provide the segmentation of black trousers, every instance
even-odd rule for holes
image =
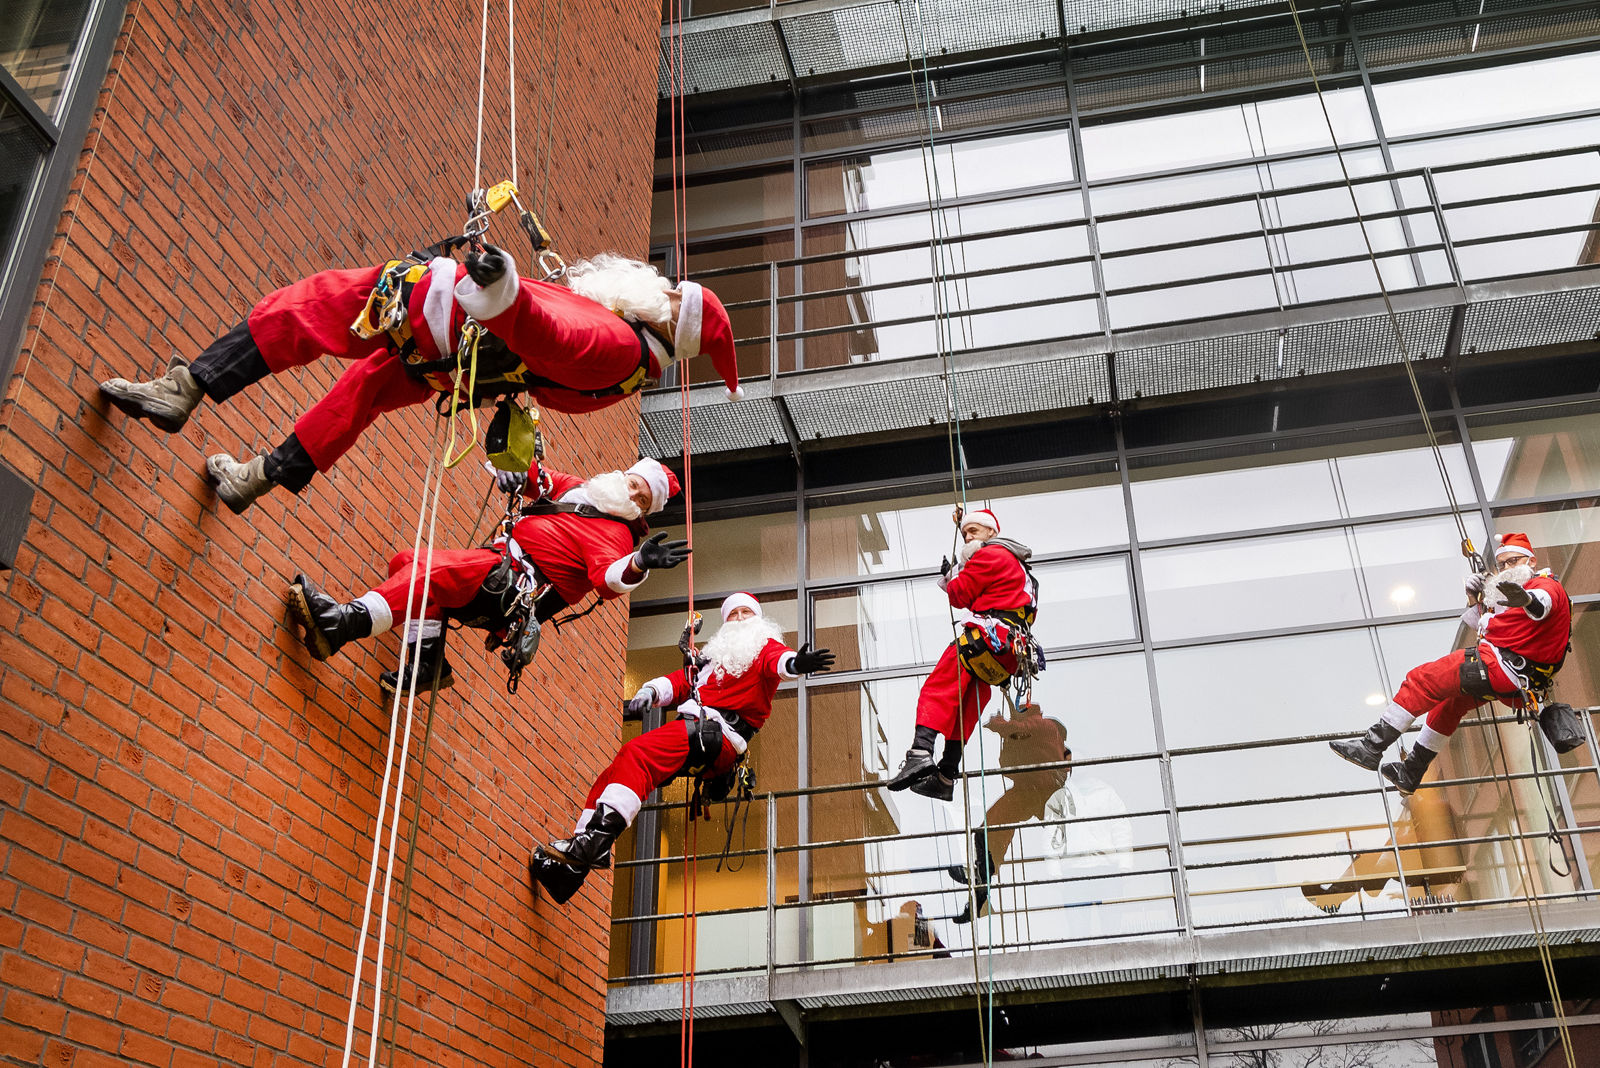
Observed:
[[[249,331],[247,322],[241,322],[216,340],[193,361],[188,369],[210,400],[221,403],[269,375],[271,371]],[[291,433],[285,441],[267,454],[264,467],[266,476],[276,484],[297,494],[306,487],[318,470],[295,434]]]

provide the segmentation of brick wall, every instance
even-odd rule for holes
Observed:
[[[339,370],[318,366],[279,376],[220,406],[206,405],[176,437],[130,421],[98,399],[97,380],[156,373],[173,353],[192,356],[271,288],[325,267],[372,264],[457,227],[473,164],[479,5],[474,1],[377,7],[321,0],[276,6],[255,0],[133,0],[0,417],[0,458],[39,487],[19,564],[0,585],[0,1056],[25,1064],[338,1064],[389,722],[375,680],[397,655],[392,635],[315,664],[287,629],[282,591],[298,566],[349,596],[377,583],[389,553],[411,541],[433,418],[424,408],[390,416],[299,498],[277,490],[241,518],[219,507],[199,472],[207,452],[253,453],[275,445]],[[532,900],[525,858],[534,842],[566,828],[587,784],[613,748],[627,614],[618,601],[550,640],[517,699],[504,696],[502,671],[468,634],[453,641],[457,686],[440,700],[427,764],[396,1064],[594,1064],[600,1059],[610,877],[596,877],[566,910]],[[546,217],[568,254],[611,248],[640,256],[647,241],[657,8],[639,0],[559,0],[547,4],[547,38],[562,6],[561,66]],[[631,462],[638,409],[632,403],[586,419],[550,419],[554,465],[583,472]],[[521,183],[533,187],[545,101],[538,4],[517,10]],[[495,178],[507,169],[504,0],[492,2],[487,162]],[[477,459],[450,476],[437,544],[469,544],[486,485]],[[501,220],[494,231],[523,260],[526,244]]]

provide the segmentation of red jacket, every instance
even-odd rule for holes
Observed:
[[[1553,575],[1543,571],[1522,585],[1526,590],[1547,607],[1539,619],[1529,616],[1525,608],[1499,607],[1481,628],[1483,638],[1498,648],[1519,654],[1537,663],[1556,664],[1564,657],[1571,633],[1571,608],[1569,596]]]
[[[569,604],[576,605],[593,589],[604,599],[614,599],[638,587],[644,579],[630,583],[624,577],[638,537],[649,530],[644,522],[563,514],[523,517],[513,526],[513,537]],[[553,485],[549,497],[558,501],[582,487],[584,479],[545,467]]]
[[[735,712],[753,727],[759,729],[771,715],[773,698],[782,680],[795,678],[793,659],[795,652],[776,639],[769,639],[750,667],[741,675],[735,676],[704,668],[700,677],[699,700],[703,706],[723,712]],[[653,680],[648,684],[653,688],[662,707],[675,707],[692,697],[686,669],[681,669],[669,675]]]
[[[980,614],[1000,609],[1019,610],[1032,603],[1027,574],[1018,558],[1009,550],[998,545],[986,544],[975,552],[963,567],[949,579],[946,590],[950,606]]]

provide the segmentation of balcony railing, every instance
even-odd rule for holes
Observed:
[[[1552,792],[1593,797],[1600,796],[1600,771],[1590,759],[1564,767],[1535,732],[1536,757],[1514,716],[1464,722],[1457,746],[1503,772],[1430,779],[1410,803],[1377,786],[990,824],[989,831],[1117,828],[1116,848],[1093,857],[1062,847],[1031,851],[1019,833],[990,876],[990,913],[974,923],[952,923],[969,898],[946,869],[967,863],[967,831],[958,825],[806,842],[796,826],[782,826],[779,809],[801,810],[830,795],[858,797],[884,789],[880,780],[769,792],[750,802],[764,816],[765,842],[718,851],[722,826],[699,836],[695,873],[695,976],[761,975],[906,960],[1014,954],[1068,945],[1129,942],[1231,929],[1358,923],[1378,918],[1525,905],[1529,872],[1542,902],[1594,898],[1588,871],[1600,825],[1557,826],[1535,799]],[[615,984],[670,982],[683,979],[685,856],[678,854],[617,860],[616,880],[631,884],[634,913],[613,919],[613,959],[633,962],[611,976]],[[1155,752],[1005,768],[1006,778],[1091,776],[1118,765],[1156,767],[1165,757]],[[1346,733],[1170,750],[1165,758],[1309,747],[1282,759],[1332,759],[1322,744]],[[957,785],[955,819],[969,790],[972,824],[981,834],[983,805],[994,803],[1006,788],[998,770]],[[1338,827],[1311,812],[1285,816],[1289,805],[1327,806],[1365,798],[1382,818]],[[683,805],[653,805],[640,820],[641,840],[654,844],[663,820],[681,849]],[[1193,822],[1203,814],[1227,812],[1227,834],[1197,834]],[[1583,716],[1589,744],[1577,756],[1598,753],[1592,708]],[[754,861],[763,866],[758,880],[743,872]]]

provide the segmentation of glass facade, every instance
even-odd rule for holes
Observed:
[[[1296,49],[1264,52],[1260,40],[1201,39],[1198,53],[1152,68],[1143,53],[1068,53],[1065,64],[1020,63],[1000,73],[932,78],[929,109],[905,86],[800,93],[788,118],[715,131],[716,121],[700,122],[685,159],[690,205],[688,268],[715,287],[724,276],[736,287],[735,329],[752,375],[779,374],[850,363],[1002,348],[1376,295],[1379,291],[1367,243],[1390,293],[1561,271],[1600,262],[1596,234],[1600,179],[1600,51],[1544,57],[1479,55],[1471,70],[1386,70],[1383,36],[1342,38],[1329,27],[1340,61],[1323,73],[1326,119]],[[656,212],[657,228],[671,235],[671,210]],[[715,377],[705,364],[687,371],[698,381]]]
[[[974,733],[963,784],[950,804],[882,788],[912,737],[918,686],[951,637],[950,613],[933,579],[953,540],[948,486],[835,486],[769,502],[760,514],[695,523],[698,604],[753,586],[795,642],[812,641],[839,654],[835,672],[786,687],[755,761],[763,796],[733,824],[746,875],[715,874],[722,822],[700,835],[700,912],[713,886],[719,913],[700,921],[698,974],[823,965],[863,964],[989,946],[998,951],[1270,924],[1345,923],[1376,916],[1523,905],[1529,888],[1553,901],[1588,894],[1600,876],[1600,781],[1588,746],[1558,758],[1502,705],[1486,705],[1459,729],[1428,787],[1407,800],[1328,752],[1327,739],[1364,730],[1410,668],[1456,645],[1465,566],[1440,474],[1413,421],[1397,420],[1346,441],[1324,430],[1231,439],[1226,450],[1127,448],[1045,476],[975,471],[969,505],[992,507],[1011,536],[1031,546],[1043,596],[1037,632],[1050,660],[1033,698],[1065,727],[1070,761],[1049,742],[1011,737],[1000,719]],[[1556,694],[1576,707],[1600,706],[1600,441],[1591,404],[1438,411],[1444,460],[1470,536],[1482,546],[1489,516],[1498,530],[1524,530],[1574,595],[1575,641]],[[653,826],[654,843],[619,869],[613,978],[669,977],[681,968],[679,920],[627,918],[681,912],[682,811],[666,810]],[[633,609],[628,686],[676,667],[682,598],[664,585]],[[991,913],[977,924],[957,922],[968,894],[947,870],[969,863],[965,826],[983,826],[997,867]],[[661,800],[682,801],[681,783]]]

